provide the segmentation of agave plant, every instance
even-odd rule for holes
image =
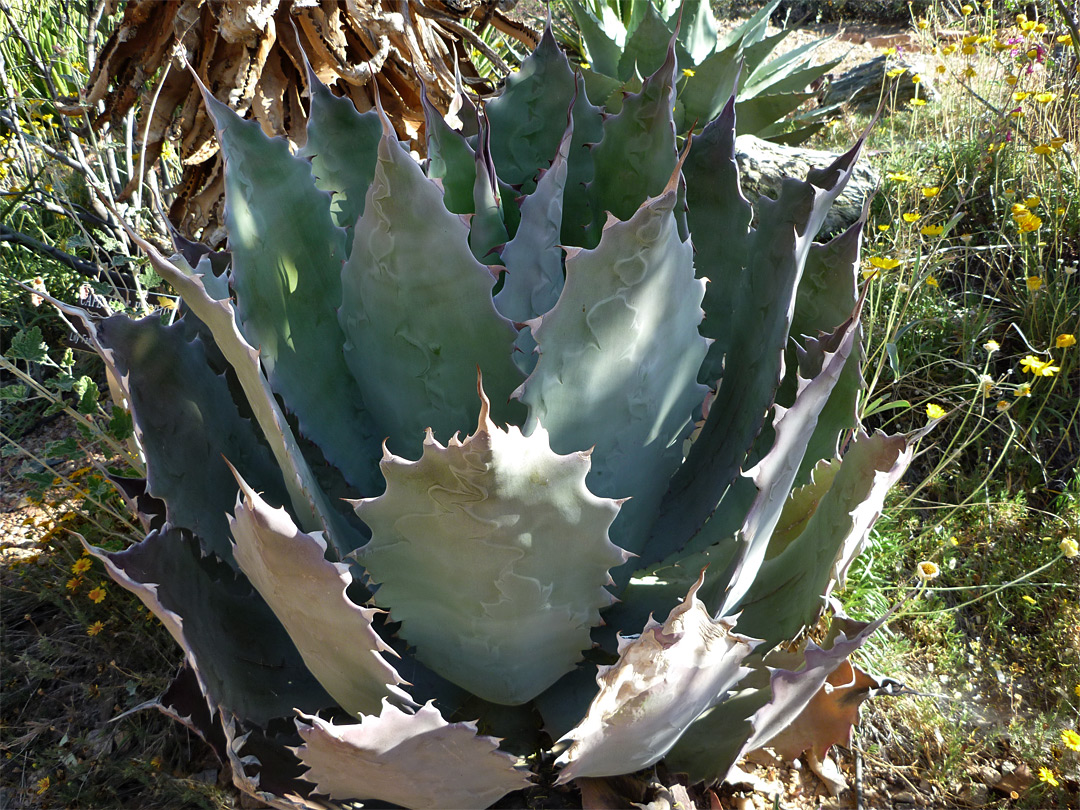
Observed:
[[[786,119],[816,95],[811,88],[839,63],[838,59],[814,66],[813,53],[828,40],[819,39],[774,56],[779,45],[794,29],[788,28],[770,35],[766,29],[781,0],[771,0],[746,21],[720,37],[708,0],[565,0],[579,30],[577,46],[587,60],[586,83],[593,96],[607,99],[609,106],[618,104],[624,91],[640,86],[641,76],[653,72],[664,60],[668,42],[676,29],[679,60],[684,72],[679,78],[679,100],[674,116],[680,132],[704,125],[715,118],[735,91],[738,133],[791,144],[801,143],[820,127],[835,107],[812,109]]]
[[[837,673],[878,624],[852,622],[836,607],[822,646],[804,638],[846,572],[911,453],[908,437],[864,434],[856,423],[861,338],[855,280],[861,224],[826,244],[812,243],[826,211],[847,180],[860,146],[753,207],[740,193],[734,156],[735,101],[678,155],[675,128],[677,47],[613,116],[595,105],[549,33],[482,113],[478,137],[466,138],[429,107],[426,169],[403,148],[380,109],[361,114],[310,76],[309,142],[299,155],[203,92],[225,156],[229,256],[186,242],[171,260],[142,241],[154,266],[184,298],[181,319],[86,319],[89,332],[133,416],[147,471],[143,503],[164,502],[144,540],[122,552],[89,549],[163,621],[184,651],[186,666],[160,706],[201,732],[231,764],[237,785],[278,807],[327,807],[354,799],[411,807],[481,807],[557,768],[557,782],[630,773],[661,762],[695,780],[719,780],[742,753],[763,745],[821,752],[837,739],[811,733],[813,700]]]

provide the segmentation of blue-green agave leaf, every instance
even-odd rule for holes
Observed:
[[[536,696],[572,668],[591,644],[590,629],[601,621],[599,611],[615,600],[603,587],[611,581],[607,570],[626,561],[627,555],[608,540],[608,528],[618,512],[617,502],[592,495],[584,484],[590,457],[579,452],[556,456],[542,427],[526,438],[515,426],[501,431],[489,418],[489,404],[481,391],[482,405],[478,430],[463,442],[454,437],[445,448],[428,431],[421,458],[413,463],[387,454],[382,465],[388,488],[381,497],[356,502],[357,513],[372,529],[372,540],[355,555],[376,584],[375,603],[390,609],[392,620],[402,622],[401,634],[417,649],[417,658],[447,679],[494,703],[520,704]]]
[[[596,250],[573,251],[566,260],[566,283],[557,305],[532,329],[541,353],[535,369],[517,394],[529,408],[528,432],[541,425],[549,432],[556,453],[594,446],[593,467],[589,477],[590,490],[604,497],[628,498],[611,533],[615,544],[636,554],[641,553],[653,513],[683,455],[682,443],[707,390],[696,382],[697,371],[708,346],[697,330],[704,282],[693,277],[692,246],[680,238],[674,212],[678,173],[662,196],[647,200],[626,223],[611,219]]]
[[[620,60],[617,76],[621,81],[626,81],[636,72],[642,75],[650,75],[660,69],[666,59],[669,48],[675,48],[679,63],[685,65],[693,64],[691,58],[685,51],[679,38],[673,41],[674,32],[657,13],[652,2],[642,4],[644,12],[639,23],[628,38]]]
[[[606,119],[603,125],[603,137],[592,151],[596,177],[587,185],[592,200],[593,214],[591,246],[596,244],[607,213],[625,221],[631,217],[645,199],[662,194],[675,168],[678,157],[676,148],[674,120],[676,56],[673,47],[669,47],[665,61],[657,71],[646,79],[640,92],[626,97],[619,113]]]
[[[228,459],[273,499],[287,499],[284,481],[267,448],[260,442],[254,425],[242,417],[231,397],[227,380],[209,367],[202,339],[187,340],[183,321],[165,327],[157,315],[134,321],[119,315],[98,323],[92,333],[100,346],[111,354],[123,378],[139,441],[147,460],[147,491],[167,504],[168,525],[193,531],[211,552],[231,563],[232,553],[225,516],[233,500],[234,482],[224,459]]]
[[[819,417],[855,347],[860,311],[857,307],[855,313],[837,330],[840,336],[836,350],[825,355],[820,374],[808,380],[800,380],[798,393],[790,410],[775,404],[772,427],[775,438],[769,451],[754,467],[743,474],[754,483],[757,495],[737,535],[738,553],[720,611],[721,615],[730,615],[756,581],[772,536]]]
[[[619,64],[627,34],[627,29],[615,12],[606,2],[602,6],[603,20],[598,19],[589,8],[577,0],[565,0],[575,20],[576,26],[582,37],[588,61],[595,70],[609,76],[618,76]]]
[[[810,92],[801,93],[781,93],[757,95],[737,102],[738,123],[737,134],[752,134],[763,130],[799,107],[806,101],[812,98],[814,94]]]
[[[326,542],[319,533],[307,534],[298,529],[284,509],[274,509],[238,475],[235,480],[241,487],[229,525],[235,544],[232,551],[241,570],[278,617],[310,671],[343,709],[357,715],[378,713],[385,698],[399,704],[412,705],[412,701],[400,687],[404,682],[382,653],[395,654],[373,629],[370,619],[379,611],[354,604],[345,593],[353,578],[347,565],[326,560]]]
[[[847,230],[824,245],[814,244],[808,253],[805,271],[799,285],[791,330],[792,337],[808,336],[804,347],[789,344],[785,366],[790,369],[777,395],[777,402],[787,406],[793,401],[798,374],[807,379],[817,373],[824,351],[836,350],[819,338],[834,331],[848,316],[857,299],[857,274],[860,263],[860,244],[865,219],[861,218]],[[814,466],[823,459],[830,459],[838,453],[838,438],[857,426],[856,411],[858,396],[863,386],[861,371],[863,356],[860,325],[856,351],[852,354],[821,416],[796,478],[797,486],[806,483]]]
[[[350,483],[364,493],[377,492],[378,439],[341,350],[345,339],[335,318],[326,316],[341,304],[341,265],[345,258],[345,232],[331,221],[329,194],[317,189],[308,162],[290,154],[286,139],[267,139],[257,122],[244,120],[205,91],[204,100],[217,128],[225,160],[226,220],[233,259],[231,281],[236,294],[239,323],[247,340],[257,348],[271,385],[298,420],[300,431],[318,445],[328,461],[338,467]]]
[[[163,532],[153,531],[145,540],[121,552],[107,552],[84,543],[86,550],[102,561],[113,580],[137,596],[163,624],[183,650],[213,711],[222,706],[246,721],[263,725],[275,718],[290,716],[297,705],[327,707],[334,702],[307,670],[300,655],[270,609],[228,565],[212,557],[203,556],[198,539],[175,528]]]
[[[557,149],[566,127],[567,115],[577,91],[575,78],[567,60],[559,48],[549,26],[545,30],[538,48],[525,59],[519,70],[507,77],[504,92],[487,103],[485,110],[494,136],[491,145],[492,156],[499,175],[504,181],[530,192],[537,171],[548,166]]]
[[[476,174],[473,192],[475,212],[470,220],[469,245],[475,257],[479,262],[490,265],[501,265],[502,261],[494,250],[507,242],[509,238],[503,214],[503,205],[500,195],[499,183],[489,150],[489,130],[485,125],[480,131],[475,159],[476,165]]]
[[[307,125],[307,142],[298,154],[310,159],[317,188],[331,193],[330,211],[333,223],[345,230],[345,247],[349,248],[354,225],[363,211],[365,196],[373,176],[382,129],[377,114],[373,109],[360,114],[351,100],[334,96],[309,67],[310,108]]]
[[[701,371],[702,383],[720,380],[703,429],[673,480],[652,534],[663,535],[664,543],[655,545],[661,559],[697,535],[730,486],[736,505],[729,512],[743,514],[746,490],[732,485],[738,478],[752,444],[761,430],[780,381],[783,356],[788,341],[795,296],[811,245],[828,210],[850,176],[863,139],[826,170],[810,172],[806,182],[784,179],[778,201],[762,197],[755,206],[756,228],[743,238],[740,231],[747,212],[740,197],[722,199],[696,187],[708,176],[689,171],[695,159],[695,149],[702,149],[697,158],[707,165],[724,166],[721,182],[731,188],[734,139],[718,129],[714,135],[707,129],[703,137],[694,141],[687,159],[687,217],[692,234],[706,236],[696,244],[695,266],[698,274],[711,280],[705,299],[704,336],[714,339]],[[710,237],[716,221],[732,221],[730,243]],[[727,536],[728,525],[718,520],[706,546]],[[726,111],[714,126],[730,125]],[[734,216],[728,210],[732,204],[742,208]]]
[[[516,758],[498,750],[499,740],[478,734],[475,723],[448,723],[430,702],[411,715],[386,702],[380,714],[365,716],[359,724],[339,725],[301,713],[296,725],[304,742],[296,751],[307,770],[302,777],[315,785],[315,791],[336,800],[377,800],[408,808],[440,808],[487,807],[506,794],[532,785],[526,768],[518,768]]]
[[[696,594],[703,581],[703,575],[690,589],[681,605],[673,609],[663,624],[650,620],[639,636],[619,639],[619,660],[612,666],[598,668],[597,680],[600,689],[581,722],[557,743],[556,748],[565,747],[555,763],[564,767],[555,782],[560,785],[578,777],[595,777],[623,774],[651,766],[663,758],[697,716],[726,695],[751,669],[741,665],[759,642],[733,631],[734,618],[714,619]]]
[[[384,121],[384,137],[379,146],[379,160],[364,212],[357,225],[354,246],[342,273],[343,297],[338,316],[346,336],[345,359],[361,387],[365,402],[394,453],[416,453],[427,428],[446,438],[470,427],[475,418],[473,408],[476,372],[478,365],[491,391],[497,419],[520,424],[519,405],[507,401],[523,377],[511,358],[517,330],[496,311],[490,292],[495,280],[488,268],[477,261],[469,248],[469,226],[443,206],[442,193],[398,142],[389,123]]]
[[[360,539],[335,511],[320,488],[262,371],[259,353],[245,339],[238,328],[235,308],[228,296],[218,299],[206,290],[213,275],[181,268],[168,260],[131,229],[127,229],[128,235],[148,257],[156,272],[176,290],[198,318],[213,334],[215,344],[232,367],[250,408],[283,474],[294,516],[301,527],[309,531],[325,530],[339,558],[359,546]],[[204,259],[199,268],[209,268]]]
[[[822,595],[828,596],[836,584],[842,584],[851,563],[865,545],[871,527],[881,512],[887,491],[905,472],[913,452],[904,436],[876,435],[863,434],[850,444],[841,461],[833,461],[839,467],[828,490],[821,498],[802,531],[771,559],[764,561],[754,582],[733,608],[742,611],[739,621],[740,631],[760,636],[770,645],[795,636],[805,627],[814,624],[823,605]],[[798,506],[794,495],[785,508]]]
[[[678,40],[689,56],[692,64],[697,65],[716,50],[718,39],[718,28],[708,0],[689,0],[681,5],[682,18],[678,33]],[[703,123],[712,119],[703,119]]]
[[[736,44],[749,46],[761,41],[766,35],[770,17],[779,5],[780,0],[770,0],[742,24],[732,29],[719,40],[716,50],[722,50]]]
[[[476,180],[476,154],[463,134],[451,128],[443,117],[427,98],[426,92],[422,92],[421,97],[425,115],[425,124],[427,136],[428,177],[441,181],[444,195],[443,202],[448,211],[458,214],[470,214],[475,210],[473,193]]]
[[[571,119],[550,169],[543,173],[534,192],[521,202],[519,227],[514,237],[501,251],[501,259],[506,268],[502,288],[494,297],[495,306],[503,316],[516,323],[524,324],[548,312],[556,303],[564,285],[563,252],[559,242],[563,216],[564,191],[567,179],[567,160],[572,141],[573,123]],[[524,374],[531,374],[536,362],[536,344],[530,328],[521,328],[515,343],[514,361]]]
[[[742,64],[729,49],[714,53],[693,68],[693,75],[685,75],[679,83],[678,97],[681,120],[677,121],[680,132],[688,130],[691,126],[704,127],[715,119],[722,111],[735,92]]]

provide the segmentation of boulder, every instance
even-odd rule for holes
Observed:
[[[827,166],[839,156],[835,153],[773,143],[750,135],[741,135],[735,141],[735,156],[739,168],[742,191],[748,199],[753,200],[762,195],[774,198],[778,196],[783,176],[803,180],[810,168]],[[880,182],[880,175],[863,160],[856,164],[853,176],[827,215],[821,232],[822,236],[839,233],[858,219],[865,202],[876,190]]]
[[[838,104],[847,104],[859,110],[875,110],[882,98],[894,108],[908,103],[916,97],[916,87],[919,98],[934,102],[940,96],[933,86],[931,77],[921,70],[918,65],[896,56],[881,55],[850,69],[831,81],[820,102],[820,106],[826,107]],[[899,68],[904,69],[904,74],[889,79],[888,72]],[[917,73],[921,74],[921,81],[917,86],[912,80],[912,76]]]

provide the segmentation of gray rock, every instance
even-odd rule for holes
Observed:
[[[845,103],[859,110],[876,110],[882,98],[893,107],[905,106],[915,97],[917,88],[919,98],[934,102],[939,96],[929,76],[919,70],[918,66],[901,58],[882,55],[848,70],[830,83],[820,103],[822,107]],[[890,80],[886,73],[896,68],[905,68],[905,73]],[[921,81],[917,86],[911,79],[915,73],[920,73]]]
[[[750,135],[741,135],[736,139],[735,150],[743,194],[753,202],[761,194],[775,199],[779,194],[782,178],[787,177],[804,180],[810,168],[825,168],[839,156],[834,153],[772,143]],[[820,236],[832,235],[842,231],[858,219],[866,199],[876,191],[880,181],[879,174],[864,161],[859,161],[850,181],[827,215]]]

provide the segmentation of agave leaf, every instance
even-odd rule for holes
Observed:
[[[759,92],[766,88],[774,87],[776,82],[785,81],[789,78],[806,70],[820,70],[822,66],[811,67],[813,53],[834,38],[812,40],[755,67],[749,68],[751,70],[742,88],[742,92],[749,94]],[[814,79],[810,78],[799,84],[785,88],[789,90],[805,89]],[[785,36],[794,29],[786,29]],[[778,42],[783,40],[783,36],[778,35]]]
[[[494,253],[494,249],[505,244],[509,239],[500,196],[499,183],[489,150],[490,139],[488,127],[482,125],[475,158],[476,174],[473,192],[475,214],[471,217],[468,242],[474,256],[479,262],[494,265],[502,264],[502,260]]]
[[[577,29],[581,34],[585,47],[586,57],[593,68],[598,72],[611,76],[617,76],[623,46],[626,40],[626,28],[611,8],[605,3],[602,7],[604,18],[601,22],[590,9],[578,0],[567,0],[567,5],[574,17]]]
[[[704,579],[703,573],[679,606],[672,610],[663,625],[651,620],[638,637],[620,640],[619,661],[611,667],[600,667],[596,678],[601,688],[582,721],[556,744],[556,748],[566,746],[555,763],[564,766],[555,783],[562,784],[581,776],[605,776],[628,773],[659,762],[698,715],[722,697],[750,670],[741,664],[758,642],[732,631],[735,619],[713,619],[696,594]]]
[[[502,250],[501,257],[506,269],[502,288],[494,298],[495,305],[503,316],[517,323],[524,323],[548,312],[556,303],[563,287],[563,252],[559,242],[563,216],[563,200],[567,174],[567,160],[572,141],[573,123],[572,118],[550,169],[542,175],[534,192],[522,201],[520,207],[520,222],[515,236]],[[536,343],[529,328],[521,328],[515,341],[514,362],[524,374],[531,374],[536,362]]]
[[[428,176],[441,181],[444,193],[443,201],[447,210],[459,214],[470,214],[475,210],[473,193],[476,180],[476,154],[463,135],[449,126],[442,115],[429,101],[425,92],[421,94],[424,109],[427,138]]]
[[[806,182],[784,179],[778,201],[762,197],[756,206],[757,228],[742,240],[736,224],[731,245],[708,239],[696,244],[696,271],[712,281],[706,296],[703,334],[714,339],[698,379],[720,381],[702,432],[691,448],[686,461],[674,477],[653,531],[664,534],[664,545],[655,546],[659,550],[679,548],[696,535],[739,473],[747,452],[761,428],[780,381],[783,355],[789,336],[795,294],[813,238],[819,230],[830,205],[849,178],[863,140],[824,171],[810,173]],[[693,234],[706,234],[730,202],[721,203],[720,212],[710,208],[710,195],[694,188],[704,175],[687,173],[688,223]],[[700,160],[709,165],[729,166],[733,158],[734,138],[717,134],[694,141],[687,160],[689,166],[700,143]],[[730,494],[736,505],[728,511],[739,513],[746,490],[734,485]],[[728,524],[717,520],[709,541],[715,542],[728,535]]]
[[[202,339],[186,340],[184,322],[165,327],[155,314],[136,322],[118,315],[99,323],[91,333],[100,347],[110,352],[125,381],[128,399],[135,418],[135,430],[147,459],[147,486],[150,494],[166,502],[168,525],[193,531],[209,551],[232,563],[232,553],[225,514],[233,499],[234,481],[223,458],[228,458],[262,489],[278,500],[287,499],[283,480],[268,450],[260,443],[254,426],[239,414],[224,376],[217,375],[208,365]]]
[[[541,353],[535,369],[517,394],[530,409],[526,432],[542,424],[550,433],[555,452],[571,452],[576,448],[595,446],[589,489],[604,497],[630,498],[613,528],[613,541],[629,551],[640,554],[649,529],[648,522],[682,457],[682,442],[690,431],[693,412],[699,407],[706,389],[696,383],[697,369],[708,347],[697,331],[704,283],[693,277],[691,245],[680,239],[674,213],[677,176],[662,196],[646,201],[628,222],[610,221],[596,250],[574,252],[566,261],[566,284],[557,305],[532,329]]]
[[[339,557],[355,549],[359,542],[354,532],[333,509],[316,481],[262,372],[257,351],[244,339],[237,325],[236,311],[228,297],[218,300],[208,292],[206,286],[212,276],[183,270],[163,257],[155,247],[127,228],[128,235],[148,257],[157,273],[176,290],[198,318],[213,334],[215,343],[234,370],[249,405],[284,477],[294,515],[306,530],[325,530]]]
[[[593,496],[584,485],[590,459],[580,452],[559,457],[550,450],[546,432],[539,428],[527,438],[515,426],[504,432],[490,421],[488,400],[483,396],[478,430],[462,443],[455,438],[444,448],[428,432],[421,460],[412,463],[388,454],[382,465],[388,483],[385,495],[356,503],[358,515],[372,528],[372,541],[356,554],[379,587],[374,601],[389,608],[394,621],[402,621],[402,635],[417,648],[417,658],[447,679],[494,703],[519,704],[534,697],[571,669],[590,645],[589,629],[600,622],[599,611],[614,601],[603,586],[609,582],[608,569],[625,561],[626,555],[608,540],[607,531],[618,510],[617,502]],[[573,554],[567,554],[567,541],[573,540]]]
[[[378,443],[371,419],[361,406],[360,394],[340,349],[345,339],[335,319],[325,316],[341,303],[341,267],[346,251],[344,230],[332,223],[329,194],[317,189],[308,162],[290,154],[285,139],[267,139],[257,122],[244,120],[205,91],[204,100],[216,126],[226,163],[226,219],[233,258],[231,281],[237,296],[237,313],[243,334],[257,349],[271,385],[298,420],[300,431],[319,446],[327,460],[339,468],[351,484],[366,493],[379,491],[374,462],[378,457]]]
[[[635,72],[644,75],[651,75],[661,68],[671,47],[675,49],[679,63],[686,65],[692,64],[691,58],[685,51],[679,39],[673,39],[674,33],[660,16],[651,2],[641,4],[644,8],[644,12],[639,23],[627,40],[619,64],[617,76],[623,81],[628,80]]]
[[[121,552],[109,552],[84,544],[88,552],[102,561],[113,580],[136,595],[159,619],[183,650],[214,712],[220,705],[247,721],[264,725],[270,720],[291,714],[294,706],[330,706],[334,701],[304,667],[304,662],[271,610],[229,566],[211,557],[202,557],[197,539],[178,530],[153,531],[145,540]]]
[[[753,482],[758,493],[736,537],[738,551],[721,609],[721,615],[730,615],[748,590],[755,584],[771,538],[811,437],[816,427],[818,419],[854,349],[860,311],[857,307],[850,319],[837,330],[838,339],[835,351],[826,354],[820,373],[809,380],[800,380],[798,394],[790,410],[776,404],[772,426],[775,438],[769,452],[751,469],[743,474]]]
[[[843,582],[850,564],[864,546],[871,527],[881,511],[887,491],[905,472],[913,452],[905,437],[861,434],[847,449],[831,487],[821,499],[802,532],[774,557],[762,564],[756,580],[737,604],[741,610],[740,631],[759,634],[771,645],[792,637],[815,621],[822,606],[822,595],[828,595],[836,584]]]
[[[836,349],[816,337],[833,331],[846,319],[857,299],[857,271],[860,264],[860,245],[865,218],[861,218],[847,230],[824,245],[814,243],[808,253],[805,271],[799,285],[791,330],[791,336],[811,336],[804,349],[789,345],[785,366],[791,369],[777,394],[777,401],[785,405],[793,401],[797,376],[810,377],[819,369],[823,352]],[[830,459],[839,452],[838,438],[857,426],[856,412],[858,396],[863,387],[861,368],[863,360],[861,325],[856,338],[858,350],[852,354],[819,420],[796,478],[797,486],[806,483],[814,466],[822,459]]]
[[[277,810],[340,810],[340,806],[311,795],[313,787],[301,779],[304,767],[292,749],[286,746],[299,739],[295,733],[288,736],[266,732],[252,727],[243,734],[236,720],[226,715],[220,720],[226,739],[226,760],[230,766],[233,784],[244,793]]]
[[[573,104],[576,91],[575,78],[566,58],[559,49],[549,25],[545,30],[537,49],[524,60],[519,71],[508,75],[503,93],[487,103],[485,111],[495,137],[491,143],[492,156],[499,175],[507,183],[530,191],[537,170],[546,167],[557,149],[565,129],[568,111]]]
[[[677,163],[673,110],[675,102],[675,81],[676,61],[673,37],[665,60],[658,71],[646,78],[640,92],[626,97],[619,113],[606,119],[603,126],[603,137],[592,152],[595,168],[595,179],[587,186],[592,199],[593,215],[591,246],[596,244],[607,212],[621,220],[629,219],[646,198],[662,194]]]
[[[310,159],[317,188],[331,193],[330,213],[334,224],[345,230],[345,248],[350,246],[354,225],[363,211],[366,193],[374,174],[378,143],[383,131],[375,110],[359,113],[351,100],[334,96],[309,67],[307,72],[310,97],[310,108],[307,126],[307,142],[298,154]]]
[[[688,130],[692,126],[702,127],[715,119],[735,92],[738,78],[742,65],[730,48],[710,55],[693,68],[694,75],[685,77],[680,84],[678,98],[682,108],[682,119],[678,122],[680,131]]]
[[[348,340],[344,357],[360,384],[365,402],[395,452],[416,452],[427,427],[447,438],[472,424],[473,385],[478,364],[492,392],[500,421],[521,422],[515,416],[521,406],[506,402],[522,378],[511,357],[517,330],[497,313],[490,294],[494,280],[488,268],[475,260],[468,243],[469,227],[442,205],[442,193],[398,142],[388,122],[384,121],[384,137],[379,146],[379,161],[363,215],[357,225],[354,247],[342,273],[343,299],[338,315]]]
[[[347,565],[325,560],[326,543],[319,534],[306,534],[298,530],[284,509],[274,509],[237,474],[236,480],[241,490],[229,525],[236,544],[233,552],[239,566],[278,617],[312,673],[342,707],[353,714],[377,714],[384,697],[409,706],[411,699],[399,688],[404,682],[381,654],[393,651],[378,637],[370,622],[376,610],[355,605],[344,592],[353,580]]]
[[[678,40],[690,57],[691,63],[698,65],[716,49],[718,38],[718,29],[712,12],[711,5],[707,0],[691,0],[682,4],[681,9],[682,18],[678,33]]]
[[[815,81],[825,75],[840,63],[841,59],[836,59],[816,66],[804,67],[789,73],[778,71],[760,78],[752,88],[746,87],[741,88],[743,93],[768,95],[786,93],[800,93],[807,90]]]
[[[430,702],[415,714],[407,714],[386,701],[379,716],[365,716],[358,725],[338,725],[301,713],[297,726],[305,743],[296,752],[308,770],[303,777],[316,785],[315,790],[336,800],[379,800],[410,808],[486,807],[505,794],[531,785],[527,772],[515,768],[515,758],[498,751],[498,740],[477,734],[475,723],[447,723]]]
[[[766,61],[784,39],[789,36],[793,29],[785,29],[773,34],[766,34],[752,42],[748,37],[741,42],[741,49],[744,68],[748,77],[752,77],[765,64],[767,68]]]
[[[806,101],[812,98],[814,94],[810,92],[801,93],[780,93],[759,95],[737,102],[738,124],[737,134],[750,134],[761,131],[798,108]]]
[[[779,5],[780,0],[770,0],[743,23],[739,26],[729,31],[718,43],[717,50],[723,50],[735,44],[746,46],[752,45],[760,41],[765,36],[771,16]]]
[[[809,641],[801,655],[775,652],[766,657],[764,663],[753,662],[754,671],[739,683],[742,691],[702,713],[681,737],[665,759],[671,770],[687,773],[693,781],[723,779],[732,765],[745,753],[773,743],[778,734],[797,721],[815,696],[823,689],[827,679],[853,653],[892,615],[892,611],[871,623],[851,623],[834,602],[833,627],[843,628],[843,632],[832,634],[831,645],[826,650]]]

